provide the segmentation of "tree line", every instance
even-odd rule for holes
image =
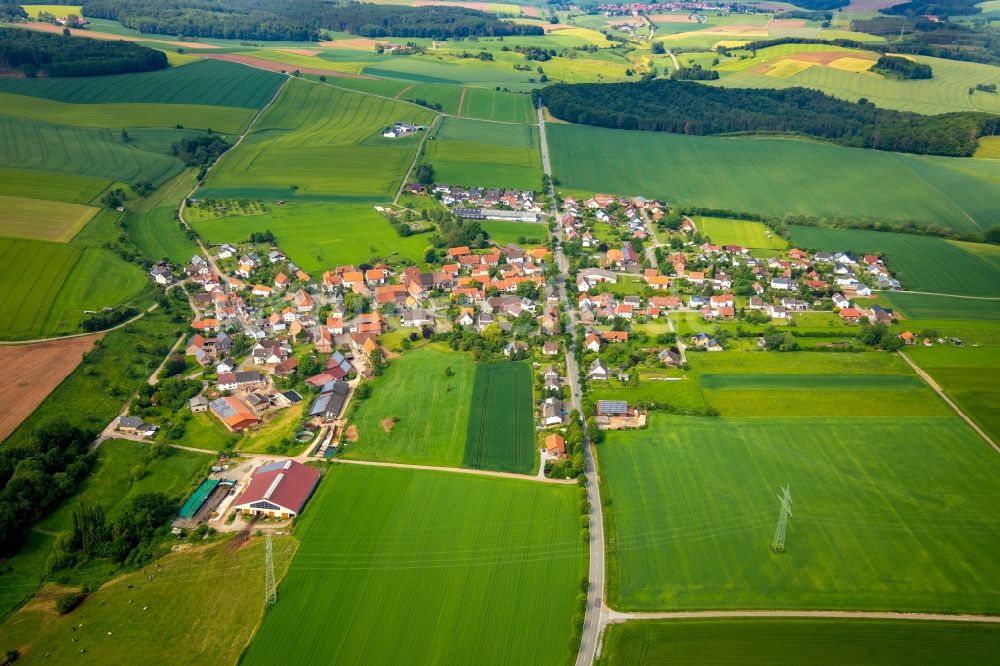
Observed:
[[[97,40],[11,28],[0,28],[0,73],[17,73],[25,76],[76,77],[94,76],[158,70],[168,67],[166,54],[131,42]]]
[[[190,37],[253,40],[316,41],[325,29],[371,37],[415,37],[440,39],[488,36],[542,35],[541,27],[504,22],[486,12],[459,7],[437,6],[419,7],[354,3],[329,3],[318,0],[111,0],[89,0],[82,5],[85,16],[117,20],[127,27],[146,33],[159,33]]]
[[[745,134],[764,133],[804,135],[845,146],[921,154],[972,156],[982,134],[995,134],[1000,128],[1000,119],[987,113],[964,112],[927,116],[909,112],[881,109],[864,99],[854,102],[843,101],[820,92],[797,87],[780,90],[711,87],[692,82],[657,79],[635,83],[591,84],[558,84],[547,87],[537,93],[553,115],[568,122],[620,129],[655,131],[692,135]]]
[[[0,555],[10,555],[18,550],[31,526],[57,507],[62,500],[72,495],[88,476],[96,456],[90,449],[95,433],[87,432],[64,421],[52,421],[41,426],[30,436],[24,445],[0,447]]]
[[[932,68],[928,65],[915,62],[906,58],[891,56],[881,56],[871,70],[900,79],[928,79],[932,78]]]

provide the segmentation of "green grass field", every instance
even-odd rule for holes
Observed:
[[[529,78],[538,77],[534,72],[519,72],[512,69],[509,64],[500,62],[486,63],[442,55],[440,60],[435,56],[429,55],[424,57],[397,57],[365,67],[363,73],[367,75],[396,79],[417,83],[474,84],[508,87],[527,84]]]
[[[65,531],[72,529],[72,514],[78,502],[99,504],[103,507],[109,520],[116,520],[128,498],[141,493],[162,492],[170,496],[175,496],[182,501],[201,481],[213,459],[211,455],[182,450],[170,449],[168,457],[149,460],[150,444],[123,440],[110,440],[100,444],[98,462],[91,475],[74,498],[63,503],[59,509],[40,523],[39,527],[46,530]],[[141,479],[133,481],[132,472],[137,466],[147,470]]]
[[[781,237],[771,234],[762,223],[749,221],[703,216],[696,216],[693,220],[701,234],[710,238],[713,243],[720,245],[741,245],[748,248],[781,250],[786,248],[787,244]]]
[[[110,251],[98,248],[89,247],[84,249],[59,291],[48,312],[42,332],[46,334],[62,334],[76,332],[87,310],[99,310],[104,307],[112,307],[135,298],[147,287],[149,281],[142,269],[135,265],[126,262]]]
[[[847,148],[803,140],[771,138],[729,138],[689,136],[556,124],[546,127],[555,175],[568,189],[663,197],[673,204],[686,204],[780,215],[792,212],[831,217],[840,215],[901,221],[910,219],[926,224],[935,223],[965,232],[978,232],[990,226],[995,208],[994,191],[983,182],[1000,178],[1000,161],[926,157]],[[824,163],[823,175],[817,174],[813,165]]]
[[[375,381],[371,397],[357,405],[351,422],[357,427],[358,442],[346,444],[345,458],[450,466],[461,466],[474,381],[477,372],[470,354],[452,352],[435,347],[425,347],[407,352],[391,361],[383,376]],[[393,425],[385,422],[394,418],[399,419]],[[445,369],[450,367],[453,374],[448,376]]]
[[[338,204],[301,201],[293,201],[280,206],[272,206],[268,214],[243,217],[229,217],[195,223],[194,227],[205,241],[210,243],[241,242],[253,231],[271,230],[276,236],[278,244],[287,255],[306,271],[327,270],[337,265],[363,263],[374,257],[407,259],[417,262],[421,261],[425,249],[429,244],[428,236],[420,234],[402,238],[382,215],[366,204]]]
[[[513,243],[523,247],[532,246],[540,246],[547,241],[549,234],[547,226],[542,224],[496,221],[481,221],[480,225],[489,235],[489,239],[501,246]]]
[[[188,65],[153,72],[96,77],[19,79],[15,78],[0,78],[0,92],[12,93],[77,104],[136,103],[187,104],[250,108],[261,108],[269,101],[284,79],[280,74],[216,60],[202,60]]]
[[[0,238],[0,284],[8,285],[0,312],[0,335],[7,337],[31,337],[41,332],[47,316],[59,291],[82,254],[81,248],[48,242]]]
[[[463,464],[465,467],[524,473],[529,474],[535,469],[533,409],[531,370],[526,363],[501,363],[476,365]]]
[[[906,348],[905,353],[936,381],[951,399],[956,402],[964,413],[971,418],[996,441],[1000,441],[1000,350],[997,346],[968,347],[960,348],[949,345],[941,345],[928,348],[921,346]]]
[[[150,492],[164,492],[171,495],[178,495],[188,491],[190,485],[212,460],[210,456],[184,451],[173,451],[165,458],[146,461],[150,445],[124,440],[108,440],[98,450],[98,459],[90,477],[85,481],[78,494],[62,503],[57,510],[39,523],[38,528],[44,532],[30,535],[26,545],[14,556],[6,560],[4,569],[0,576],[0,617],[4,616],[14,607],[32,595],[42,581],[46,570],[45,564],[55,538],[51,533],[70,530],[72,525],[72,513],[79,501],[98,503],[104,508],[109,519],[117,518],[126,499],[139,493]],[[146,471],[142,479],[132,481],[132,471],[141,465]]]
[[[593,401],[602,400],[624,400],[632,404],[639,402],[653,402],[683,409],[701,409],[707,406],[699,384],[692,376],[682,381],[640,381],[639,386],[628,386],[613,380],[605,382],[591,382],[588,395]]]
[[[654,416],[646,430],[611,433],[600,449],[602,492],[609,529],[609,602],[613,607],[647,610],[713,608],[853,609],[996,613],[1000,583],[1000,565],[991,555],[1000,543],[1000,523],[993,510],[1000,493],[993,479],[1000,470],[1000,458],[956,417],[854,418],[714,419]],[[774,554],[770,548],[779,509],[777,495],[786,483],[791,488],[793,507],[784,554]]]
[[[57,590],[48,591],[47,601],[32,601],[0,625],[0,645],[16,646],[24,663],[53,663],[104,664],[120,662],[124,654],[131,664],[155,666],[166,658],[187,664],[212,665],[222,663],[236,663],[264,613],[263,580],[264,541],[258,538],[241,547],[232,547],[228,541],[176,551],[158,561],[162,570],[148,567],[113,580],[90,594],[83,604],[67,615],[58,615],[53,608]],[[273,546],[276,580],[283,578],[297,545],[292,537],[277,537]],[[225,603],[213,604],[210,612],[206,610],[205,600],[217,595],[225,589]]]
[[[89,104],[69,103],[7,93],[0,93],[0,107],[5,115],[79,127],[114,129],[146,127],[164,127],[171,128],[180,125],[187,128],[209,129],[225,133],[239,133],[255,113],[252,109],[238,107],[153,103],[123,103]]]
[[[503,479],[475,478],[460,474],[341,465],[332,467],[295,530],[302,543],[278,592],[278,604],[269,612],[241,662],[250,666],[283,660],[289,663],[442,664],[556,665],[569,663],[574,657],[569,647],[575,601],[584,572],[584,547],[579,537],[576,487]],[[296,641],[287,640],[289,626],[299,627]]]
[[[884,253],[886,262],[908,290],[980,296],[1000,296],[1000,262],[990,260],[990,256],[967,251],[970,244],[958,245],[937,237],[848,229],[791,226],[792,242],[813,250],[848,251],[859,253]]]
[[[180,264],[187,262],[198,250],[197,244],[187,238],[186,233],[180,229],[175,207],[157,207],[143,214],[127,213],[125,219],[126,230],[129,238],[146,256],[152,259],[166,258],[172,262]]]
[[[511,188],[535,190],[541,187],[542,171],[537,129],[529,125],[505,124],[465,119],[445,118],[432,141],[427,141],[424,160],[434,165],[435,179],[445,183],[469,186]]]
[[[400,120],[428,125],[433,117],[429,111],[408,104],[292,79],[281,93],[281,97],[263,116],[248,138],[241,146],[224,157],[205,183],[217,199],[225,196],[257,198],[262,190],[281,198],[306,195],[349,197],[362,200],[388,200],[393,197],[413,158],[419,139],[416,135],[395,139],[382,139],[382,130]]]
[[[944,403],[917,377],[903,360],[893,355],[878,352],[846,354],[802,351],[792,354],[756,352],[735,352],[723,354],[688,354],[688,361],[707,404],[726,417],[831,417],[845,415],[860,417],[904,416],[947,416],[950,412]]]
[[[462,117],[478,118],[501,121],[528,123],[535,122],[536,118],[530,95],[499,91],[492,89],[484,88],[466,87],[461,113]]]
[[[0,208],[3,212],[0,216],[0,236],[60,242],[68,242],[98,212],[97,208],[83,205],[56,201],[0,195]]]
[[[757,57],[724,64],[719,71],[738,68],[742,71],[725,74],[711,85],[744,88],[783,88],[798,86],[815,89],[830,95],[851,101],[866,98],[878,107],[929,114],[965,111],[981,111],[1000,114],[1000,99],[997,95],[985,93],[968,94],[968,89],[980,83],[1000,83],[1000,71],[989,65],[918,56],[917,61],[931,66],[933,71],[932,79],[916,81],[897,80],[870,72],[854,72],[817,64],[786,77],[755,73],[747,70],[757,64],[771,60],[777,55],[791,55],[805,51],[838,51],[842,49],[825,45],[801,45],[789,44],[759,50]],[[846,49],[843,56],[858,57],[859,51]],[[878,55],[867,51],[867,57],[874,60]]]
[[[95,200],[108,185],[109,181],[61,173],[26,170],[11,168],[0,168],[0,195],[85,204]]]
[[[952,664],[956,666],[976,666],[990,661],[1000,648],[1000,629],[991,624],[865,620],[753,619],[648,621],[610,625],[605,634],[599,666],[651,666],[655,664],[683,663],[692,666],[730,666],[734,664],[768,664],[783,663],[795,666],[850,664],[857,666],[881,666],[885,664]]]
[[[129,182],[146,179],[158,185],[182,169],[180,161],[168,154],[170,144],[185,136],[186,132],[175,130],[131,130],[129,143],[123,142],[119,131],[74,127],[5,116],[0,116],[0,163],[25,169],[53,171],[96,178]]]
[[[885,292],[881,296],[910,319],[966,320],[995,322],[1000,321],[1000,300],[992,299],[954,298],[956,297],[895,292],[889,293]]]

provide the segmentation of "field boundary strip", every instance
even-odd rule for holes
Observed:
[[[363,460],[340,458],[335,456],[331,460],[336,463],[380,467],[386,467],[424,471],[430,471],[445,472],[502,478],[534,482],[569,485],[577,483],[574,479],[557,479],[528,474],[461,467],[434,466],[404,463],[397,463]]]
[[[1000,624],[1000,616],[984,615],[928,613],[913,613],[882,611],[818,610],[809,611],[773,610],[745,610],[727,611],[715,610],[693,611],[643,612],[622,612],[616,611],[605,605],[603,615],[603,625],[618,624],[630,621],[695,619],[720,618],[813,618],[838,619],[906,620],[983,623]]]
[[[993,450],[1000,454],[1000,448],[984,430],[959,408],[959,406],[949,397],[935,380],[914,361],[902,351],[898,351],[899,355],[909,364],[920,378],[924,380],[931,389],[960,417],[973,429],[973,431],[989,444]]]
[[[305,78],[298,79],[316,85],[323,85],[347,92],[352,93],[359,94],[412,105],[426,111],[428,110],[442,117],[460,117],[425,107],[410,101],[376,93],[337,85],[328,81],[317,81]],[[476,120],[493,123],[509,125],[535,125],[538,123],[525,123],[519,122],[477,118]],[[273,71],[249,63],[239,62],[237,64],[265,71]],[[294,77],[289,74],[285,75],[290,79],[299,77]],[[397,94],[401,95],[409,89],[405,89]],[[279,87],[279,93],[283,86]],[[374,78],[385,78],[383,77],[371,77]],[[263,108],[265,108],[271,104],[270,103]]]

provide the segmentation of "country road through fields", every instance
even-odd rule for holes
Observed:
[[[587,599],[584,626],[576,662],[577,666],[591,666],[595,658],[603,624],[605,559],[604,527],[598,474],[590,443],[587,437],[581,406],[581,396],[579,384],[579,368],[572,348],[567,348],[565,356],[567,367],[566,373],[570,387],[570,405],[579,413],[584,432],[582,444],[585,463],[584,471],[589,505],[590,550]],[[561,249],[562,229],[557,224],[560,242],[554,254],[559,273],[557,285],[560,301],[565,304],[574,347],[578,342],[576,338],[576,308],[568,302],[565,286],[569,275],[568,262]],[[553,202],[552,214],[558,217],[551,179],[552,175],[546,138],[544,117],[542,105],[537,108],[543,169],[550,181],[550,196]]]

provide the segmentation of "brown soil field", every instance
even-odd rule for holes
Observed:
[[[773,19],[768,25],[769,28],[802,28],[806,27],[806,21],[802,19]]]
[[[347,429],[345,433],[346,440],[349,442],[356,442],[358,439],[358,434],[356,426],[352,423]]]
[[[156,40],[158,39],[115,35],[87,30],[71,30],[72,36],[86,37],[97,39],[136,42],[155,42],[167,45],[181,47],[188,49],[216,49],[221,47],[213,45],[196,42]],[[43,32],[62,34],[63,27],[44,23],[29,23],[19,24],[20,26]]]
[[[854,55],[847,52],[804,52],[787,57],[797,60],[827,64],[835,60],[848,56]]]
[[[4,408],[0,412],[0,441],[6,438],[49,394],[68,375],[78,366],[84,353],[89,352],[100,335],[92,335],[53,341],[22,345],[0,345],[0,367],[4,367],[6,379],[2,395]]]
[[[539,17],[540,15],[538,8],[534,6],[521,6],[521,13],[526,16],[533,17]]]
[[[696,22],[690,19],[688,14],[678,14],[656,14],[649,17],[654,23],[694,23]]]
[[[271,61],[255,57],[235,54],[206,54],[205,57],[239,63],[257,68],[276,72],[297,70],[301,73],[343,78],[362,79],[369,79],[373,77],[330,70],[308,67],[296,67],[290,64]]]

